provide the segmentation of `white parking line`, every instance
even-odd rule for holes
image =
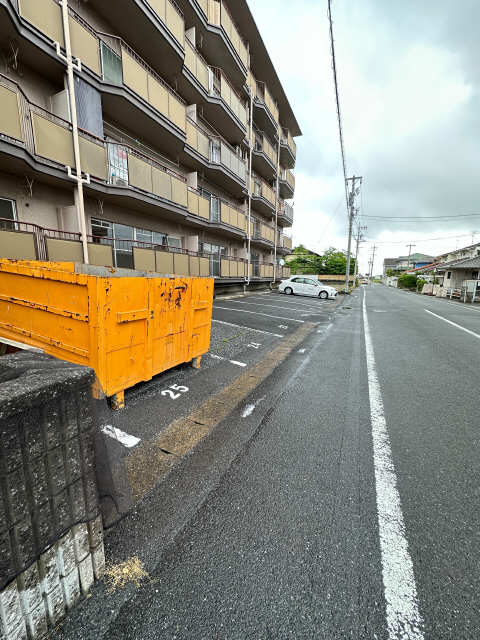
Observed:
[[[271,315],[272,314],[267,314],[256,312],[235,308],[232,308],[216,306],[215,305],[214,310],[217,309],[229,310],[237,312],[263,316],[265,317],[291,321],[299,323],[304,323],[304,320],[300,320],[289,318]]]
[[[373,347],[369,327],[364,292],[363,305],[363,313],[368,380],[373,447],[376,493],[383,580],[386,605],[386,614],[389,639],[407,638],[411,640],[423,640],[423,621],[418,608],[417,593],[412,561],[409,551],[394,465],[384,411],[383,401],[377,375]]]
[[[426,309],[424,309],[426,312],[461,330],[479,339],[480,339],[480,335],[464,327],[433,312]]]
[[[238,361],[230,360],[224,357],[214,354],[209,353],[210,357],[220,360],[224,361],[228,361],[230,363],[240,367],[246,367],[247,365],[248,364],[244,363]]]
[[[131,448],[137,445],[140,441],[140,439],[136,437],[126,433],[119,429],[110,425],[105,425],[101,427],[101,431],[106,435],[118,441],[127,448]]]
[[[310,303],[298,300],[296,296],[292,298],[292,296],[285,296],[285,300],[281,301],[293,306],[294,304],[306,307],[312,307],[321,308],[325,306],[325,302],[333,302],[333,300],[321,300],[314,297],[309,297],[314,300],[318,300],[318,303]]]
[[[216,322],[218,324],[244,329],[262,334],[269,335],[279,338],[283,338],[285,335],[273,333],[268,331],[262,330],[257,329],[241,325],[228,322],[215,319],[212,319],[212,322]]]
[[[241,304],[271,308],[275,308],[296,311],[301,312],[305,310],[305,307],[301,308],[297,308],[292,305],[288,305],[284,306],[265,304],[261,303],[256,303],[246,302],[234,301],[238,304]],[[318,311],[318,307],[311,307],[311,309],[317,309]]]

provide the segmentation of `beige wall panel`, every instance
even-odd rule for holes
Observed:
[[[198,2],[205,15],[208,17],[208,0],[198,0]]]
[[[207,198],[199,197],[199,208],[198,215],[208,220],[210,217],[210,202]]]
[[[135,156],[129,153],[128,156],[128,161],[129,183],[130,185],[153,194],[152,177],[152,166]]]
[[[198,276],[200,275],[199,264],[199,258],[196,256],[189,256],[189,275],[192,276]]]
[[[176,98],[173,94],[169,93],[168,95],[169,109],[169,117],[171,121],[179,127],[182,131],[186,131],[186,109],[185,105]]]
[[[133,247],[134,268],[138,270],[151,271],[155,271],[156,269],[155,250]]]
[[[260,265],[260,277],[266,277],[265,272],[265,267],[262,263],[262,265]]]
[[[184,63],[187,68],[195,75],[197,75],[197,70],[196,72],[197,64],[197,56],[193,46],[189,45],[188,39],[185,48],[185,58]]]
[[[172,187],[171,178],[169,174],[155,167],[152,167],[152,180],[153,184],[152,188],[152,192],[157,195],[168,200],[172,200]]]
[[[113,266],[113,262],[112,247],[108,245],[105,245],[93,243],[89,243],[88,248],[89,260],[90,264],[100,266]]]
[[[197,58],[196,77],[207,91],[209,84],[208,77],[208,68],[206,64],[199,57]]]
[[[173,254],[167,252],[157,251],[155,252],[156,262],[156,272],[164,274],[173,274],[174,272]]]
[[[124,84],[133,90],[148,102],[149,101],[148,86],[148,73],[134,58],[127,53],[125,49],[122,49],[122,59]]]
[[[166,5],[166,23],[169,29],[181,45],[184,46],[185,32],[185,26],[183,17],[178,13],[169,0],[167,0]]]
[[[172,176],[171,178],[172,188],[172,201],[182,206],[187,207],[187,187],[186,183],[182,181],[177,179]]]
[[[226,203],[222,202],[221,203],[221,221],[226,224],[230,224],[230,209]]]
[[[82,171],[83,171],[103,180],[107,180],[106,151],[105,147],[97,144],[80,135],[79,138],[79,142]]]
[[[168,102],[168,97],[169,93],[165,87],[155,79],[152,75],[148,74],[148,92],[150,104],[166,117],[169,117]]]
[[[81,60],[82,64],[84,64],[100,76],[101,74],[99,47],[99,42],[97,38],[83,27],[79,22],[70,16],[69,19],[72,54]]]
[[[209,150],[209,139],[207,136],[200,132],[198,132],[197,147],[196,147],[198,152],[204,157],[208,159],[210,155]]]
[[[232,93],[230,87],[223,76],[222,74],[221,79],[221,97],[229,106],[231,102],[231,95]]]
[[[185,254],[174,253],[174,273],[177,275],[189,275],[189,256]]]
[[[220,4],[219,0],[208,0],[208,21],[212,24],[219,26],[220,24]]]
[[[188,145],[195,149],[197,149],[198,130],[196,128],[188,119],[186,125],[186,140]]]
[[[246,272],[246,266],[244,262],[238,262],[237,265],[237,275],[240,277],[244,277]]]
[[[3,258],[14,259],[35,260],[37,259],[33,234],[27,233],[22,233],[11,231],[0,231],[0,257]]]
[[[69,241],[50,238],[46,239],[48,259],[50,261],[63,261],[83,262],[83,254],[81,242],[73,241]]]
[[[64,47],[63,27],[61,9],[59,5],[52,0],[19,0],[19,10],[21,15],[41,31],[54,41],[58,42]]]
[[[199,215],[199,196],[195,193],[190,190],[188,190],[188,211],[194,215]]]
[[[35,113],[32,116],[34,132],[36,154],[68,166],[75,167],[72,133],[68,130]]]
[[[166,5],[168,0],[148,0],[148,3],[154,10],[164,23],[166,23]]]
[[[230,275],[230,261],[228,260],[223,260],[222,258],[221,263],[221,276],[224,277],[229,277]]]
[[[0,132],[17,140],[24,140],[20,119],[19,108],[18,94],[0,85]]]
[[[210,274],[210,264],[209,259],[204,257],[200,257],[199,259],[200,265],[200,276],[209,276]]]
[[[238,277],[238,262],[236,261],[230,261],[230,276],[233,277]]]

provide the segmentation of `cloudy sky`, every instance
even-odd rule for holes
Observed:
[[[480,213],[478,175],[480,167],[479,123],[480,119],[480,40],[478,36],[480,0],[387,0],[333,0],[334,31],[348,173],[365,176],[361,204],[368,242],[363,245],[360,267],[365,269],[373,241],[378,245],[374,273],[381,272],[383,257],[408,254],[407,243],[416,243],[413,251],[435,255],[450,249],[471,244],[472,231],[478,231],[474,241],[480,242],[480,216],[443,220],[432,220],[427,218]],[[346,249],[346,216],[332,77],[326,0],[249,0],[250,6],[303,131],[303,138],[298,140],[296,179],[294,242],[319,251],[331,246]],[[397,221],[369,218],[365,216],[398,217]],[[424,220],[401,220],[419,216]]]

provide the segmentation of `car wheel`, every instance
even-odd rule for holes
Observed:
[[[319,297],[322,299],[327,299],[328,297],[328,293],[326,291],[322,291],[319,293]]]
[[[292,295],[293,293],[293,289],[290,287],[286,287],[284,291],[285,294],[288,295]]]

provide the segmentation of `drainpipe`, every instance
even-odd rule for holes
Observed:
[[[249,145],[249,167],[248,190],[248,238],[247,261],[247,284],[250,285],[251,247],[251,205],[252,193],[251,189],[252,175],[252,160],[253,138],[253,92],[250,86],[250,122]]]
[[[89,263],[87,239],[85,213],[83,187],[84,180],[82,178],[78,128],[73,67],[70,36],[68,8],[68,4],[67,0],[61,0],[64,36],[66,56],[70,109],[72,125],[72,132],[76,172],[75,176],[69,172],[69,174],[77,183],[74,189],[74,197],[77,216],[81,237],[83,253],[83,259],[85,264]],[[57,46],[57,53],[59,53],[59,46]],[[89,182],[88,176],[86,182]]]

